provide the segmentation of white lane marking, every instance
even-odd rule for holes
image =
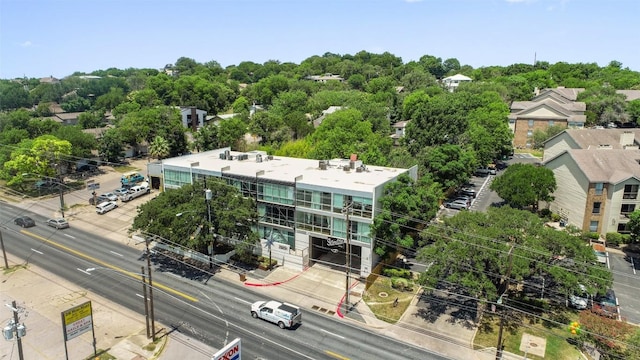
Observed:
[[[241,302],[248,304],[250,304],[250,302],[246,300],[235,297],[234,297],[235,299]]]
[[[41,255],[43,255],[43,252],[36,250],[32,248],[31,247],[31,251],[35,252]]]
[[[73,236],[68,234],[65,234],[63,235],[72,239],[77,239]]]
[[[200,290],[201,295],[207,298],[217,309],[221,314],[224,314],[222,310],[218,305],[218,304],[213,301],[209,296],[201,291]],[[226,324],[226,319],[225,322]]]
[[[117,256],[123,257],[123,255],[119,253],[112,251],[109,252]]]
[[[77,269],[77,270],[87,275],[91,275],[91,273],[86,271],[86,270],[78,268]]]
[[[320,329],[320,331],[324,332],[330,335],[343,339],[345,339],[345,337],[331,332],[324,329]]]

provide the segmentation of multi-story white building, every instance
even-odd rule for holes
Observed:
[[[385,185],[405,173],[417,179],[417,167],[406,169],[364,165],[354,154],[351,159],[316,160],[271,156],[262,151],[238,152],[223,148],[201,153],[167,159],[149,165],[149,177],[162,189],[172,189],[209,177],[221,178],[228,184],[236,187],[245,196],[255,198],[259,217],[257,227],[263,250],[268,252],[267,239],[275,242],[271,247],[272,255],[280,264],[300,270],[317,262],[344,267],[348,254],[350,258],[351,268],[362,277],[367,276],[380,259],[374,252],[375,240],[370,233],[371,224],[379,210],[379,201]],[[351,244],[348,253],[346,245],[347,241]]]

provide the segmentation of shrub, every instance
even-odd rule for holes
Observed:
[[[561,216],[558,214],[553,213],[552,215],[551,213],[551,221],[554,222],[559,222],[561,220]]]
[[[392,287],[400,291],[413,291],[413,282],[412,282],[405,278],[395,277],[394,276],[391,280]]]
[[[599,233],[595,232],[587,232],[583,234],[583,238],[587,240],[589,239],[594,240],[595,240],[599,239],[600,235]]]
[[[618,246],[619,244],[623,242],[623,235],[616,232],[608,232],[605,237],[607,244],[614,247]]]
[[[411,273],[409,270],[403,269],[389,268],[385,268],[383,271],[383,275],[389,277],[393,278],[396,277],[408,279],[411,279]]]
[[[539,210],[539,216],[545,219],[550,219],[551,215],[552,214],[550,209],[546,208]]]

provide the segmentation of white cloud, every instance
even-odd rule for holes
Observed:
[[[31,47],[33,45],[32,42],[27,40],[27,41],[24,42],[19,45],[22,47]]]

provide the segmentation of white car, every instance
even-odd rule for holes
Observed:
[[[100,203],[96,207],[96,212],[99,214],[104,214],[118,207],[117,203],[113,201],[108,201]]]

